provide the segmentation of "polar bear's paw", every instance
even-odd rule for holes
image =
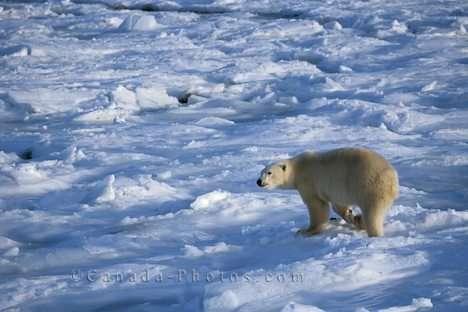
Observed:
[[[308,227],[308,228],[299,229],[296,233],[296,236],[302,236],[307,237],[312,236],[318,234],[322,231],[322,228],[312,228]]]

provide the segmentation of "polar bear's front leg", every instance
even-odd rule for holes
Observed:
[[[308,228],[301,229],[296,233],[297,235],[310,236],[317,234],[321,232],[328,221],[329,217],[329,207],[327,203],[314,196],[303,196],[301,193],[301,196],[308,209],[309,215],[309,224],[310,224]]]

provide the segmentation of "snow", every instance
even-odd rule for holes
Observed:
[[[468,229],[468,39],[468,7],[465,1],[385,1],[173,0],[52,0],[43,1],[0,1],[0,310],[11,311],[87,311],[464,311],[468,309],[468,274],[466,268]],[[401,194],[388,213],[383,238],[370,238],[339,220],[332,220],[322,234],[307,239],[293,234],[308,223],[307,212],[296,191],[260,190],[255,182],[265,165],[307,150],[325,150],[344,146],[364,146],[380,152],[395,166],[400,176]]]
[[[298,304],[294,302],[290,302],[280,311],[283,312],[322,312],[325,311],[314,306],[310,306],[301,304]]]
[[[407,306],[395,307],[384,309],[379,310],[379,312],[404,312],[417,311],[421,309],[428,308],[432,308],[433,306],[431,300],[427,298],[416,298],[412,300],[412,304]]]
[[[138,16],[134,15],[130,15],[119,25],[119,29],[120,29],[124,31],[150,31],[155,30],[158,26],[158,24],[154,16],[150,15]]]

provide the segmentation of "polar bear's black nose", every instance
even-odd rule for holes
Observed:
[[[262,182],[261,179],[258,179],[257,181],[257,185],[260,186],[262,186]]]

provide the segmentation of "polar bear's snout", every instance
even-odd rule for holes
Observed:
[[[260,176],[256,182],[256,183],[258,186],[263,188],[267,186],[268,184],[268,179],[271,175],[271,171],[268,170],[268,168],[266,168],[261,171]]]
[[[263,169],[260,173],[260,175],[256,182],[257,186],[260,187],[264,187],[265,185],[264,180],[265,176],[264,171],[265,173],[265,169]]]

